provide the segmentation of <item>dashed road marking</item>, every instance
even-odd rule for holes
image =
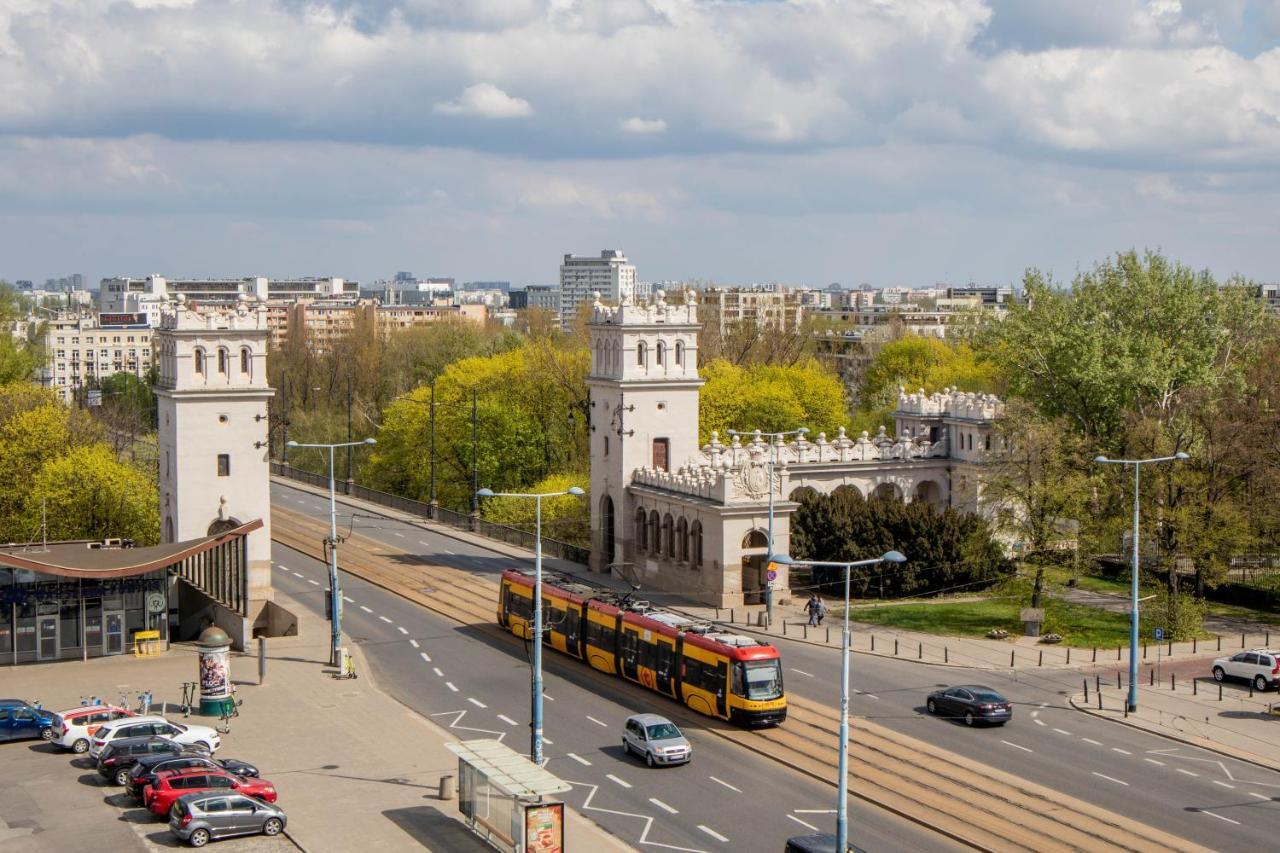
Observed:
[[[516,721],[505,715],[499,713],[498,718],[505,722],[509,725],[514,726],[518,725],[517,721]]]
[[[1121,748],[1111,747],[1112,751],[1125,755],[1132,755],[1132,752]]]
[[[555,701],[554,697],[553,697],[549,695],[544,692],[543,694],[543,698],[547,701]]]
[[[632,785],[624,780],[623,780],[618,777],[611,774],[606,774],[606,778],[625,788],[631,789]]]
[[[1080,739],[1087,743],[1098,746],[1102,746],[1101,742],[1085,737],[1083,737]]]
[[[393,624],[393,620],[385,616],[379,616],[379,619],[389,624]]]
[[[713,838],[723,843],[727,843],[729,839],[712,829],[704,825],[698,825],[698,829],[699,829]]]
[[[1149,758],[1144,758],[1144,761],[1151,763],[1158,766],[1166,766],[1164,762]]]
[[[444,674],[441,669],[437,667],[433,667],[434,674],[438,677],[443,677]]]
[[[1182,773],[1182,774],[1198,778],[1199,774],[1182,768],[1175,768],[1176,772]]]
[[[486,709],[487,705],[479,700],[472,697],[467,697],[467,701],[471,702],[473,704],[482,709]]]
[[[409,634],[408,633],[407,629],[401,626],[397,626],[397,630],[401,633],[405,635]]]
[[[602,727],[608,727],[608,724],[588,715],[586,718],[590,721]]]
[[[297,577],[305,579],[305,575],[296,571],[292,571],[292,575],[293,574]]]
[[[423,546],[426,547],[430,547],[429,543],[426,542],[422,540],[418,540],[418,544]]]
[[[554,742],[549,738],[544,735],[542,738],[543,743],[546,745],[553,745]]]
[[[821,832],[819,828],[800,819],[789,813],[787,817],[799,824],[807,828],[815,833]]]
[[[813,678],[814,676],[813,674],[796,668],[792,668],[791,672],[792,671],[800,675],[807,677]]]
[[[671,814],[678,814],[679,811],[662,801],[653,797],[649,798],[649,802]]]
[[[320,585],[319,582],[313,579],[308,578],[307,581],[313,585],[318,586]]]
[[[1040,726],[1044,726],[1046,725],[1043,720],[1037,719],[1032,720],[1038,725]]]
[[[1006,740],[1002,740],[1001,742],[1013,748],[1031,753],[1033,750],[1031,749]]]
[[[742,793],[742,790],[729,783],[714,776],[708,776],[710,780],[738,793]]]
[[[360,605],[360,609],[368,613],[372,614],[373,612],[369,607],[362,605]]]
[[[591,766],[592,762],[576,754],[571,752],[572,753],[566,753],[567,757],[583,765],[587,766]]]
[[[1267,801],[1271,801],[1271,797],[1259,794],[1255,792],[1247,792],[1249,796],[1262,800]]]
[[[879,700],[879,696],[872,694],[863,694],[868,698],[874,700]]]
[[[1212,780],[1214,785],[1215,784],[1225,788],[1234,790],[1235,786],[1228,783],[1217,780]]]
[[[1053,731],[1062,735],[1070,736],[1071,732],[1058,728],[1054,728]]]
[[[1236,825],[1240,825],[1240,822],[1235,820],[1200,808],[1200,813],[1211,816],[1223,821]]]
[[[1095,771],[1091,773],[1093,775],[1121,785],[1128,787],[1129,783],[1123,781],[1107,775]]]
[[[450,690],[452,692],[458,692],[458,688],[450,681],[446,681],[446,685]]]
[[[355,604],[354,600],[349,597],[345,596],[343,596],[344,603],[345,602],[351,604]]]
[[[420,652],[420,656],[425,662],[430,663],[432,662],[430,656],[425,652]]]
[[[412,647],[416,649],[420,647],[418,642],[416,639],[412,639],[409,641]]]

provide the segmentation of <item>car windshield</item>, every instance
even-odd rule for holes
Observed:
[[[653,740],[661,740],[679,738],[681,735],[677,727],[670,723],[661,723],[646,727],[648,739]]]
[[[768,700],[780,697],[783,691],[780,663],[777,659],[761,661],[750,661],[745,664],[747,698],[753,700]]]
[[[990,703],[997,702],[1005,702],[1004,697],[993,691],[974,690],[973,693],[976,700],[980,702],[986,702]]]

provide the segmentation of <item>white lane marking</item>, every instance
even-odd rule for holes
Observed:
[[[1270,797],[1253,792],[1247,792],[1249,796],[1262,800],[1267,801],[1271,801]]]
[[[347,603],[354,604],[354,600],[349,597],[345,596],[343,596],[343,600]]]
[[[1100,746],[1103,744],[1098,741],[1085,737],[1080,738],[1085,742],[1093,745]]]
[[[419,544],[425,547],[430,547],[429,543],[426,542],[422,540],[418,540],[418,544]]]
[[[379,616],[379,619],[391,625],[394,621],[389,618],[384,616]]]
[[[458,692],[458,689],[452,682],[446,681],[446,686],[453,692]]]
[[[704,825],[698,825],[698,829],[699,829],[710,836],[723,843],[727,843],[729,839],[712,829]]]
[[[832,809],[796,809],[795,812],[799,814],[836,814],[836,810]]]
[[[293,574],[297,577],[306,579],[304,574],[294,571],[291,573]]]
[[[879,700],[879,696],[872,694],[862,694],[864,695],[868,698],[874,700]]]
[[[360,605],[360,609],[368,613],[372,614],[373,612],[369,607],[362,605]]]
[[[499,713],[498,718],[505,722],[509,725],[514,726],[519,725],[516,721],[505,715]]]
[[[1030,712],[1030,715],[1033,719],[1038,716],[1039,712],[1039,710],[1034,710]]]
[[[394,535],[395,535],[400,538],[405,538],[404,534],[400,532],[396,531],[392,531]]]
[[[714,776],[708,776],[710,780],[738,793],[742,793],[742,790],[729,783],[722,780]]]
[[[401,626],[397,626],[397,630],[401,633],[407,636],[408,632],[405,628]]]
[[[791,668],[791,671],[803,676],[813,678],[814,676],[813,674],[796,668]]]
[[[1166,766],[1164,762],[1149,758],[1144,758],[1144,761],[1151,763],[1158,766]]]
[[[447,549],[444,549],[444,553],[448,555],[453,556],[456,554],[452,551]]]
[[[597,719],[591,716],[585,717],[592,722],[600,726],[608,728],[608,724]]]
[[[420,652],[420,656],[425,662],[430,663],[432,662],[430,656],[425,652]]]
[[[433,717],[453,715],[453,719],[448,728],[452,729],[472,731],[494,735],[496,740],[501,741],[505,738],[508,733],[506,730],[500,731],[462,725],[461,722],[468,712],[467,710],[460,710],[456,711],[441,712],[429,715]]]
[[[1010,742],[1006,740],[1002,740],[1001,742],[1011,747],[1024,751],[1031,753],[1033,750],[1029,748]]]
[[[625,788],[631,789],[632,785],[624,780],[623,780],[618,777],[611,774],[606,774],[606,778]]]
[[[570,752],[571,753],[566,753],[567,757],[585,766],[591,766],[592,762],[574,753]]]
[[[1123,781],[1094,771],[1092,775],[1096,776],[1121,785],[1128,787],[1129,783]]]
[[[649,841],[648,836],[656,820],[654,816],[602,808],[591,804],[600,786],[588,783],[566,780],[570,785],[591,789],[581,807],[582,811],[592,811],[636,818],[643,822],[643,828],[636,843],[642,847],[646,845],[660,847],[667,850],[678,851],[685,853],[705,853],[705,851]]]
[[[1038,719],[1034,719],[1034,721],[1037,725],[1041,726],[1045,726],[1046,725],[1043,720]]]
[[[546,701],[555,701],[554,697],[553,697],[549,695],[544,692],[543,697]]]
[[[1111,747],[1112,751],[1125,755],[1132,755],[1132,752],[1121,748]]]
[[[434,674],[438,677],[443,677],[444,674],[441,669],[437,667],[433,667]]]
[[[416,649],[420,647],[418,641],[415,639],[411,639],[410,642],[411,646]]]
[[[308,578],[307,581],[313,585],[320,586],[319,582],[313,579]]]
[[[1062,735],[1070,736],[1071,732],[1058,728],[1054,728],[1053,731]]]
[[[678,810],[658,799],[654,798],[649,798],[649,802],[671,814],[679,814]]]
[[[1212,780],[1214,785],[1215,784],[1225,788],[1234,790],[1235,786],[1228,783],[1217,780]]]
[[[546,745],[554,745],[554,742],[549,738],[544,735],[542,738],[543,743]]]
[[[472,697],[467,697],[467,701],[471,702],[473,704],[482,709],[486,709],[487,705],[479,700]]]
[[[1176,772],[1182,773],[1182,774],[1198,778],[1199,774],[1182,768],[1175,768]]]
[[[1208,815],[1235,825],[1240,825],[1240,822],[1235,820],[1200,808],[1200,813]]]
[[[789,813],[786,817],[816,833],[820,832],[819,828],[800,819]]]

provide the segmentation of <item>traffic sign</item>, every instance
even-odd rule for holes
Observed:
[[[777,580],[777,570],[770,569],[767,573],[767,580],[771,582]]]
[[[1164,637],[1164,633],[1163,628],[1154,628],[1154,637],[1156,641],[1162,641]]]

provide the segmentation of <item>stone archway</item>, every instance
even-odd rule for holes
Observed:
[[[819,493],[816,489],[810,486],[800,486],[793,490],[789,496],[789,500],[796,502],[802,501],[805,497],[818,495]]]
[[[856,495],[859,500],[864,498],[862,491],[852,484],[844,484],[835,488],[831,493],[833,497],[840,496],[847,496],[851,497]]]
[[[942,504],[942,492],[940,487],[935,481],[929,480],[925,480],[916,484],[912,498],[913,502],[924,502],[929,504],[936,508],[940,508]]]
[[[755,553],[744,553],[741,562],[741,588],[744,604],[763,604],[763,592],[766,568],[765,564],[768,548],[768,537],[765,531],[753,528],[742,540],[742,548],[744,552],[751,551]]]
[[[897,485],[891,482],[883,482],[876,486],[870,495],[869,500],[902,500],[902,493]]]
[[[215,519],[209,526],[206,534],[210,536],[217,535],[232,530],[241,526],[241,522],[232,517]]]

